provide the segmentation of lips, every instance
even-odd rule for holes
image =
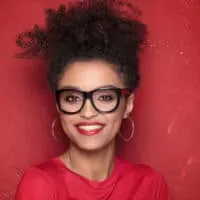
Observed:
[[[96,122],[91,123],[81,122],[83,123],[79,123],[75,125],[75,126],[79,133],[85,135],[89,136],[99,134],[101,130],[105,127],[105,124],[100,123]]]

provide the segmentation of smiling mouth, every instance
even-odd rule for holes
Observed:
[[[78,124],[75,126],[80,134],[91,136],[89,135],[95,135],[100,133],[101,131],[105,126],[106,125],[98,123],[94,124],[80,124],[82,123]]]

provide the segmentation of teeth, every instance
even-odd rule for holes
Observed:
[[[102,126],[100,125],[89,125],[85,126],[81,125],[83,126],[79,126],[79,128],[87,131],[92,131],[96,129],[102,128]]]

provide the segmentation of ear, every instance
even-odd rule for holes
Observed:
[[[124,114],[124,119],[128,118],[129,115],[132,111],[134,107],[134,94],[131,94],[128,98],[126,102],[126,106]]]
[[[60,112],[60,111],[58,107],[58,104],[56,104],[56,109],[59,114]]]

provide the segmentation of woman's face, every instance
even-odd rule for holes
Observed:
[[[122,97],[120,100],[120,103],[118,107],[114,112],[108,113],[101,113],[94,109],[89,99],[87,99],[84,106],[81,111],[75,114],[65,114],[59,111],[60,115],[61,123],[64,131],[73,144],[84,150],[89,151],[93,151],[98,150],[110,144],[112,144],[120,128],[122,120],[127,117],[132,110],[133,106],[133,94],[127,99]],[[74,88],[78,89],[82,91],[91,91],[95,89],[104,87],[109,86],[120,88],[126,88],[117,72],[114,70],[114,66],[106,62],[98,60],[93,60],[91,61],[80,61],[74,62],[68,66],[58,83],[58,89],[69,88]]]

